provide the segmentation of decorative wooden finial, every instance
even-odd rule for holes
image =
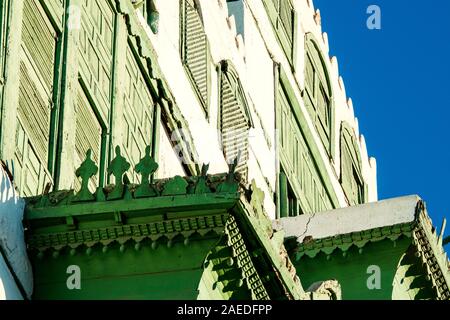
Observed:
[[[207,183],[207,173],[209,168],[209,164],[204,164],[202,165],[201,176],[197,178],[197,181],[194,188],[194,193],[197,194],[211,193],[211,189],[209,187]]]
[[[76,201],[91,201],[95,199],[94,195],[90,192],[89,187],[89,182],[92,176],[96,174],[98,170],[97,166],[91,158],[92,152],[90,148],[86,153],[86,158],[80,166],[75,172],[76,176],[82,179],[81,186],[80,190],[76,196]]]
[[[157,195],[156,191],[150,185],[150,178],[157,170],[159,166],[150,155],[151,151],[150,146],[146,146],[145,155],[135,167],[135,172],[141,175],[141,184],[137,188],[134,194],[136,198],[137,197],[146,197],[153,196]]]
[[[180,176],[175,176],[175,177],[167,181],[162,192],[162,196],[175,195],[182,195],[186,194],[187,190],[188,184],[184,178]]]
[[[112,174],[115,178],[115,186],[112,192],[108,195],[108,199],[114,199],[121,198],[123,194],[124,185],[123,184],[123,176],[130,167],[130,163],[128,163],[126,159],[121,155],[121,151],[119,146],[116,146],[115,150],[116,156],[111,162],[108,168],[108,174],[110,175]]]

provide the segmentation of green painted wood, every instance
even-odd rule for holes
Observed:
[[[86,157],[85,159],[75,173],[77,177],[81,179],[81,184],[80,189],[75,198],[79,201],[91,201],[95,199],[94,195],[92,193],[89,189],[89,183],[92,177],[98,172],[98,168],[94,161],[91,158],[93,153],[90,148],[86,153]],[[95,186],[93,189],[95,190]]]
[[[76,167],[81,164],[88,150],[91,150],[92,154],[92,160],[97,164],[101,163],[102,139],[102,135],[103,129],[101,124],[99,121],[83,88],[79,86],[77,94],[77,102],[75,106],[76,121],[75,132],[75,145],[74,166]],[[94,177],[90,183],[90,189],[93,193],[98,183],[98,177]],[[77,191],[80,186],[80,182],[75,176],[75,190]]]
[[[64,0],[39,0],[40,2],[43,6],[45,11],[46,11],[49,18],[53,25],[57,30],[59,34],[61,34],[63,30],[64,8]]]
[[[296,60],[297,25],[298,16],[293,7],[291,0],[264,0],[263,2],[267,11],[278,40],[292,68],[295,68]]]
[[[154,103],[149,86],[143,74],[143,69],[138,54],[132,46],[128,45],[126,52],[126,61],[124,79],[124,89],[122,122],[123,138],[122,144],[124,155],[130,162],[133,168],[137,164],[144,155],[146,146],[152,146],[153,140],[153,126],[156,125],[154,121]],[[139,178],[136,174],[129,172],[128,177],[132,182],[139,183]]]
[[[367,198],[365,184],[362,175],[362,161],[354,131],[347,122],[343,122],[341,128],[340,146],[341,154],[341,175],[340,180],[350,205],[357,205],[365,202]]]
[[[5,83],[5,66],[7,51],[6,52],[7,45],[6,41],[9,33],[8,28],[10,16],[9,18],[9,3],[6,1],[0,1],[0,122],[2,118],[3,100],[3,91]],[[0,125],[0,145],[2,136],[1,132],[2,129]],[[1,154],[1,147],[0,149],[0,156]]]
[[[283,169],[288,181],[285,187],[280,185],[280,201],[285,201],[287,206],[283,214],[289,215],[289,211],[287,202],[289,196],[287,188],[287,184],[292,187],[293,196],[291,200],[299,203],[301,212],[306,213],[324,211],[333,208],[332,200],[328,193],[326,186],[323,182],[321,173],[317,168],[316,164],[318,160],[314,156],[310,150],[310,143],[306,138],[299,123],[292,101],[293,97],[288,95],[282,83],[278,88],[277,117],[277,127],[280,131],[279,140],[280,138],[280,153],[279,157],[282,169]],[[292,204],[292,210],[297,211]],[[283,182],[280,175],[280,183]]]
[[[280,163],[283,167],[287,175],[296,197],[300,204],[300,208],[302,212],[313,212],[314,208],[330,209],[340,207],[339,201],[333,186],[324,161],[319,150],[321,146],[316,144],[313,137],[313,133],[306,119],[307,115],[303,114],[297,96],[283,67],[279,65],[279,80],[276,84],[276,95],[277,99],[276,110],[276,127],[280,133],[278,136],[279,154]],[[283,144],[286,148],[283,150]],[[299,156],[303,154],[302,158]]]
[[[79,20],[81,13],[80,0],[67,0],[65,4],[64,26],[61,63],[62,67],[61,74],[61,86],[60,99],[58,104],[59,110],[59,114],[55,122],[57,127],[56,156],[54,168],[55,190],[71,189],[74,184],[75,179],[73,173],[76,167],[74,162],[76,159],[76,139],[75,135],[76,125],[76,114],[75,112],[80,92],[80,86],[82,83],[79,79],[79,38],[80,29]],[[87,90],[82,91],[89,98]]]
[[[392,300],[414,300],[431,299],[436,300],[437,296],[429,277],[427,274],[428,272],[426,268],[422,263],[422,260],[417,255],[417,251],[412,244],[402,256],[399,262],[393,283]]]
[[[201,14],[201,9],[198,2],[193,0],[182,0],[180,3],[181,55],[182,60],[197,95],[206,114],[209,115],[210,77],[210,62],[207,36],[204,30]]]
[[[32,259],[35,277],[35,290],[32,298],[39,300],[46,299],[138,299],[196,299],[199,294],[198,289],[204,273],[202,265],[208,253],[218,241],[218,237],[213,237],[208,239],[193,241],[186,245],[182,242],[174,242],[169,249],[166,242],[162,241],[156,246],[152,246],[152,242],[144,241],[137,251],[133,242],[125,243],[122,252],[119,244],[110,245],[104,254],[102,246],[94,246],[88,256],[86,247],[77,249],[74,255],[70,255],[70,250],[66,250],[60,253],[57,258],[47,257],[40,260],[35,255]],[[69,290],[66,284],[68,277],[67,268],[72,265],[80,266],[81,273],[81,290]]]
[[[85,112],[91,113],[91,125],[96,129],[95,138],[90,147],[94,152],[94,158],[98,163],[100,170],[99,181],[103,184],[106,179],[106,165],[111,156],[108,151],[111,143],[108,132],[112,130],[112,115],[116,97],[113,92],[116,85],[117,72],[116,49],[118,44],[117,35],[117,26],[118,20],[115,2],[110,0],[104,1],[93,1],[81,0],[80,5],[81,23],[79,32],[78,59],[78,69],[80,85],[83,89],[78,95],[85,96],[84,103]],[[80,141],[76,141],[76,148],[84,151],[85,147],[80,146]],[[90,127],[85,121],[84,126]]]
[[[18,98],[17,89],[20,83],[19,79],[20,63],[21,44],[23,8],[24,2],[23,0],[9,2],[9,13],[8,17],[9,25],[9,30],[14,30],[14,32],[7,32],[5,40],[7,44],[7,54],[5,57],[5,68],[4,79],[8,80],[4,83],[2,99],[2,103],[1,136],[0,155],[3,160],[10,162],[15,161],[15,152],[17,143],[11,134],[17,132],[17,114]],[[19,177],[15,179],[17,184],[20,179],[21,170],[17,170]]]
[[[122,228],[125,234],[111,237],[104,237],[105,231],[99,239],[92,227],[82,232],[87,240],[81,245],[72,242],[68,245],[56,245],[51,249],[45,248],[46,242],[41,241],[42,251],[33,251],[31,258],[36,278],[33,299],[212,299],[270,299],[263,280],[267,277],[266,272],[273,272],[271,268],[265,269],[256,265],[250,252],[253,246],[252,242],[232,215],[222,215],[220,225],[211,214],[206,217],[209,226],[219,226],[218,233],[202,232],[203,226],[194,222],[199,221],[204,213],[195,210],[191,213],[190,224],[193,229],[180,236],[179,230],[169,230],[170,222],[177,228],[175,220],[158,221],[155,225],[157,229],[150,227],[146,236],[137,235],[136,230],[143,231],[145,226],[124,225],[115,229]],[[78,266],[81,272],[81,290],[70,290],[65,283],[69,276],[66,271],[69,266]],[[33,229],[52,234],[53,237],[63,238],[63,234],[55,234],[56,228],[44,230],[36,225]],[[29,239],[30,246],[36,249],[36,241]],[[84,222],[79,226],[82,230],[88,226]],[[178,228],[186,226],[186,221],[182,221]],[[277,291],[280,296],[286,295],[284,291]],[[211,224],[210,218],[214,218],[217,224]],[[192,232],[197,230],[201,235]],[[273,287],[270,292],[276,292]]]
[[[243,201],[235,210],[237,215],[236,220],[248,242],[247,243],[253,247],[253,255],[256,261],[255,264],[259,270],[266,268],[266,270],[275,270],[276,275],[271,271],[262,272],[262,274],[266,274],[265,281],[266,290],[268,290],[270,296],[279,299],[299,299],[303,297],[304,293],[302,285],[298,277],[294,266],[289,258],[283,243],[284,236],[284,232],[275,232],[272,228],[272,222],[263,208],[263,198],[260,194],[264,194],[261,190],[257,190],[256,184],[253,180],[252,185],[252,198],[249,205]]]
[[[14,160],[14,176],[21,195],[28,196],[39,194],[54,185],[58,189],[79,189],[80,181],[72,174],[82,161],[87,150],[91,148],[93,160],[99,165],[99,174],[90,183],[91,190],[95,185],[105,186],[106,180],[106,165],[112,155],[113,140],[122,146],[124,153],[134,167],[145,154],[145,146],[150,145],[153,152],[154,133],[159,134],[154,128],[155,104],[160,102],[153,99],[159,87],[158,79],[151,79],[152,73],[157,74],[157,67],[150,68],[148,57],[151,52],[145,42],[137,41],[136,28],[128,29],[124,13],[118,14],[118,9],[126,12],[128,7],[119,1],[53,0],[47,1],[26,0],[15,3],[9,12],[15,13],[14,18],[7,23],[16,30],[9,40],[11,56],[0,55],[8,67],[8,84],[0,81],[2,104],[1,112],[2,146],[0,152],[6,161]],[[133,171],[126,177],[133,182],[139,182],[138,177]],[[5,139],[6,131],[15,133],[16,139]],[[18,87],[20,95],[15,95]],[[2,36],[7,36],[6,32],[2,32]]]
[[[164,208],[169,212],[174,210],[169,209],[176,204],[184,210],[188,210],[196,206],[206,208],[212,205],[219,208],[230,208],[238,196],[235,194],[205,194],[201,195],[184,195],[165,197],[140,199],[138,202],[131,200],[122,200],[103,202],[97,202],[95,206],[89,203],[83,204],[75,204],[68,206],[42,207],[44,208],[30,206],[26,208],[26,217],[31,220],[35,219],[54,218],[59,218],[75,214],[81,216],[93,214],[107,213],[111,213],[123,211],[134,211],[139,212],[143,210],[148,210],[148,215]]]
[[[87,87],[99,114],[104,122],[108,123],[110,108],[111,91],[112,85],[113,63],[115,28],[115,7],[110,0],[81,0],[81,25],[79,37],[79,54],[80,76]]]
[[[288,197],[288,183],[286,175],[284,172],[280,172],[279,177],[279,181],[280,185],[279,190],[280,190],[279,194],[280,202],[280,218],[288,217],[289,216],[288,212],[289,210]]]
[[[327,257],[325,253],[320,253],[313,258],[304,255],[300,260],[293,259],[295,266],[305,288],[307,288],[316,281],[322,281],[328,279],[335,279],[340,283],[342,290],[342,299],[347,300],[391,300],[394,288],[393,284],[399,262],[403,254],[410,245],[411,240],[403,236],[395,242],[387,239],[381,241],[368,243],[360,250],[357,246],[352,246],[347,250],[336,249]],[[381,288],[372,290],[367,287],[367,280],[373,273],[367,273],[368,267],[374,265],[380,267]]]
[[[313,121],[324,146],[330,156],[334,154],[333,146],[334,126],[334,106],[332,89],[327,68],[323,54],[319,46],[317,41],[311,33],[305,35],[305,93],[303,97],[304,102]]]
[[[150,183],[152,179],[153,175],[157,170],[159,166],[150,155],[151,151],[150,146],[146,146],[145,155],[135,167],[135,172],[141,175],[141,184],[136,188],[135,195],[137,197],[141,197],[152,196],[156,195],[156,191],[150,187]]]
[[[43,191],[47,183],[53,183],[51,176],[48,171],[50,138],[52,130],[51,125],[54,96],[55,92],[53,88],[56,62],[56,57],[59,38],[57,32],[39,1],[35,0],[24,1],[22,27],[22,48],[20,57],[19,92],[17,115],[17,133],[18,141],[16,149],[16,171],[20,172],[17,180],[20,193],[27,196],[36,195]]]

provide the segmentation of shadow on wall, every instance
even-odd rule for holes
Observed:
[[[1,249],[0,260],[0,299],[21,299],[22,295],[18,289],[13,273],[19,281],[29,299],[33,290],[33,278],[31,266],[27,255],[22,222],[24,211],[24,200],[19,198],[16,194],[14,187],[4,169],[0,167],[0,245]]]

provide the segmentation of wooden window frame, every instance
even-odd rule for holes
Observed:
[[[328,70],[323,54],[316,39],[311,33],[307,33],[305,37],[305,65],[304,69],[305,89],[303,95],[303,99],[316,128],[316,130],[319,135],[323,145],[330,158],[333,159],[335,155],[335,148],[333,143],[335,135],[335,114],[334,97]],[[329,118],[324,119],[322,114],[319,111],[319,90],[322,92],[328,102],[325,107]],[[314,73],[312,76],[313,84],[309,83],[308,67],[309,61],[311,61]],[[328,127],[326,124],[328,121]]]
[[[362,173],[362,163],[361,156],[354,131],[348,123],[344,121],[341,126],[340,147],[340,157],[341,161],[340,168],[340,182],[344,191],[347,201],[351,205],[356,205],[365,203],[367,200],[367,185],[364,181]],[[345,178],[344,162],[347,157],[343,156],[344,152],[348,152],[348,156],[351,160],[351,164],[346,164],[351,167],[351,175],[348,179],[352,179],[356,183],[358,190],[357,199],[354,198],[352,187],[346,184],[347,179]]]
[[[56,34],[55,43],[55,59],[53,67],[53,79],[50,105],[49,134],[47,149],[47,161],[45,164],[43,160],[39,158],[44,168],[44,174],[46,174],[51,181],[48,181],[54,186],[57,182],[56,167],[58,158],[57,155],[58,154],[57,147],[59,125],[60,107],[60,102],[62,91],[60,86],[63,80],[62,78],[63,74],[63,60],[66,36],[63,24],[64,17],[64,5],[62,9],[54,3],[43,0],[36,0],[36,4],[41,7],[43,13],[48,20],[49,24],[53,27]],[[23,190],[25,186],[21,185],[22,181],[18,182],[19,192]],[[18,118],[16,119],[16,127],[19,125],[24,126]],[[30,143],[30,147],[35,151],[35,146]],[[21,24],[23,24],[24,17],[22,16]],[[23,41],[23,35],[20,40]],[[25,10],[24,6],[22,10]]]
[[[290,64],[292,69],[294,69],[296,64],[297,54],[297,45],[298,13],[295,11],[294,6],[291,0],[277,0],[280,5],[283,2],[288,4],[291,8],[293,28],[291,38],[292,36],[292,43],[289,39],[287,34],[289,30],[286,30],[286,27],[280,17],[280,8],[276,8],[274,4],[273,0],[263,0],[264,5],[276,36],[279,43],[286,57]]]
[[[276,192],[277,216],[280,217],[280,173],[282,168],[287,170],[290,168],[285,168],[289,163],[284,160],[285,156],[281,151],[281,141],[283,138],[280,111],[281,107],[280,102],[279,91],[283,90],[291,107],[292,114],[305,141],[306,145],[309,150],[313,165],[316,169],[325,194],[329,199],[331,203],[331,209],[340,207],[340,205],[336,191],[326,168],[326,164],[321,154],[320,147],[315,141],[310,126],[307,121],[307,115],[301,109],[300,103],[295,92],[296,87],[292,85],[286,72],[280,64],[275,64],[275,84],[274,89],[276,128],[281,134],[277,135],[276,147],[277,169],[277,188]],[[301,192],[300,186],[303,186],[304,181],[290,181],[290,183],[300,205],[300,212],[305,212],[309,209],[308,200],[305,195]],[[324,194],[319,194],[319,197],[323,198]]]

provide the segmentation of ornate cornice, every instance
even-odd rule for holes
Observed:
[[[442,235],[438,236],[426,211],[425,205],[423,201],[420,201],[417,207],[417,212],[419,223],[413,234],[413,241],[419,255],[423,264],[426,268],[433,288],[437,295],[438,299],[443,300],[450,300],[450,264],[442,244]]]
[[[122,245],[130,241],[138,248],[140,243],[147,239],[151,241],[153,247],[157,246],[161,239],[165,238],[163,242],[170,248],[174,239],[182,241],[187,245],[191,239],[200,239],[210,234],[215,236],[223,234],[229,214],[225,213],[215,215],[194,217],[151,222],[147,223],[115,226],[60,232],[30,234],[27,238],[28,250],[36,252],[41,258],[45,251],[49,250],[54,255],[64,249],[69,248],[72,255],[80,248],[85,248],[87,253],[89,253],[89,249],[97,245],[102,245],[105,252],[109,246],[118,243],[123,251]]]
[[[302,243],[296,243],[293,250],[297,253],[295,254],[297,262],[305,255],[313,259],[318,253],[322,252],[328,255],[332,254],[337,248],[342,252],[347,252],[351,247],[356,246],[361,252],[367,243],[380,241],[385,239],[389,239],[395,241],[402,236],[411,237],[412,230],[414,230],[415,223],[406,223],[401,224],[357,232],[329,237],[321,239],[306,238]],[[287,243],[291,243],[290,239],[286,239]]]
[[[296,239],[285,239],[286,245],[290,248],[291,256],[295,256],[296,261],[300,261],[304,257],[314,258],[321,252],[329,256],[333,254],[337,249],[344,254],[351,248],[356,247],[362,253],[366,244],[371,242],[375,242],[387,239],[394,241],[403,236],[410,238],[424,267],[426,268],[428,278],[439,299],[446,300],[450,299],[450,264],[442,244],[442,237],[438,236],[427,213],[424,202],[420,200],[417,202],[416,209],[415,219],[411,222],[345,234],[319,239],[305,238],[302,243],[297,243]]]

